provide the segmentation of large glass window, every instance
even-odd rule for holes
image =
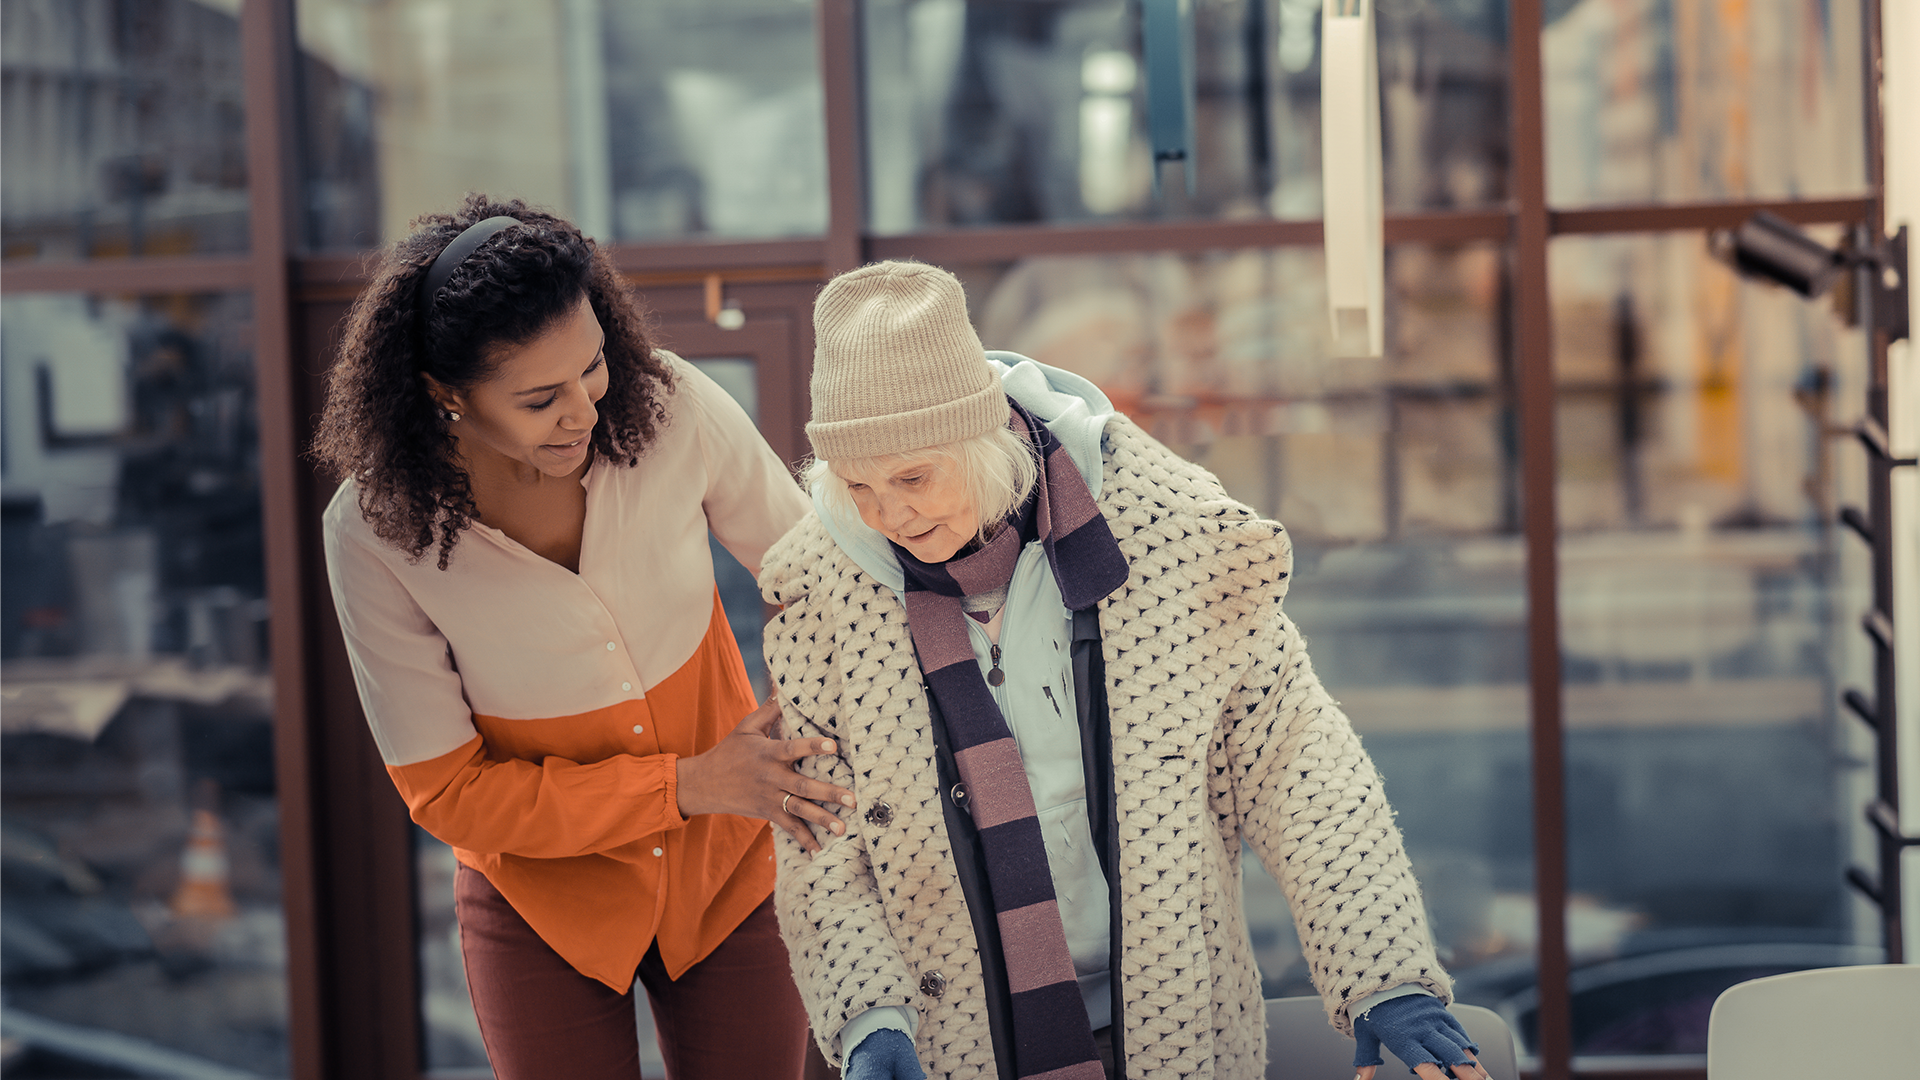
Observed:
[[[281,1076],[289,1067],[249,296],[115,296],[119,258],[249,253],[248,138],[283,140],[277,117],[247,125],[237,0],[0,0],[0,254],[19,289],[38,263],[88,263],[75,295],[10,292],[0,310],[0,956],[11,1076],[231,1070]],[[1866,729],[1834,708],[1841,688],[1869,685],[1865,545],[1832,525],[1837,507],[1861,504],[1862,343],[1821,308],[1737,281],[1689,234],[1551,242],[1574,1048],[1582,1055],[1698,1052],[1713,992],[1746,975],[1878,957],[1879,913],[1843,886],[1844,866],[1877,858],[1859,812],[1872,790]],[[1388,252],[1388,357],[1373,362],[1328,357],[1320,255],[1310,249],[1034,259],[961,267],[984,340],[1091,376],[1124,410],[1293,533],[1298,561],[1289,609],[1312,638],[1316,666],[1381,765],[1461,998],[1498,1008],[1538,1050],[1518,429],[1507,327],[1540,316],[1508,285],[1510,248],[1400,247]],[[818,236],[827,224],[824,98],[813,0],[290,0],[298,21],[296,248],[365,253],[471,190],[529,198],[611,242]],[[1197,186],[1169,166],[1153,195],[1138,5],[1130,0],[860,0],[859,101],[866,231],[882,235],[982,226],[1320,215],[1320,0],[1195,0]],[[1377,17],[1387,210],[1507,210],[1512,93],[1542,96],[1548,200],[1555,208],[1866,196],[1862,4],[1542,0],[1544,84],[1509,86],[1508,0],[1379,0]],[[425,1059],[439,1070],[484,1069],[452,934],[449,850],[419,833],[416,902],[383,864],[387,902],[418,905]],[[1248,913],[1269,994],[1307,992],[1279,890],[1256,870],[1247,875]],[[714,350],[710,370],[727,385],[798,393],[790,364],[744,348]],[[758,600],[743,572],[715,551],[724,600],[753,674]],[[379,964],[323,955],[316,985],[352,996]],[[292,342],[295,371],[325,367],[319,335]],[[342,796],[338,762],[289,758]],[[363,1022],[323,1004],[323,1039]],[[803,296],[790,302],[796,351],[805,340]],[[338,315],[331,296],[306,311],[316,327]]]
[[[1821,306],[1774,288],[1743,284],[1709,256],[1700,233],[1656,237],[1557,241],[1552,249],[1559,437],[1560,605],[1566,690],[1570,940],[1573,953],[1575,1052],[1585,1054],[1704,1053],[1708,1014],[1717,994],[1736,981],[1781,971],[1877,960],[1879,926],[1851,904],[1843,875],[1858,804],[1847,786],[1863,762],[1848,752],[1851,720],[1835,715],[1841,682],[1836,657],[1859,631],[1848,594],[1860,569],[1839,559],[1850,539],[1832,525],[1837,504],[1830,429],[1855,408],[1836,391],[1839,378],[1857,378],[1863,345]],[[1508,1001],[1523,1027],[1531,1024],[1529,999]]]
[[[827,206],[822,102],[812,4],[774,0],[298,0],[300,38],[306,52],[307,242],[319,249],[363,249],[404,235],[408,221],[422,213],[449,208],[469,189],[528,200],[562,214],[602,240],[645,240],[692,236],[773,237],[824,232]]]
[[[0,7],[0,223],[5,260],[66,260],[244,251],[248,245],[248,196],[237,3],[167,0],[127,3],[110,0],[4,0]]]
[[[1189,197],[1179,165],[1164,166],[1164,196],[1155,199],[1137,4],[1118,0],[872,0],[864,5],[870,227],[885,234],[948,226],[1180,217],[1316,217],[1320,211],[1319,0],[1232,0],[1194,5],[1197,185]],[[1505,194],[1507,112],[1504,4],[1493,0],[1448,0],[1442,3],[1385,3],[1378,16],[1387,208],[1402,211],[1498,205]]]
[[[1556,15],[1543,34],[1549,202],[1558,207],[1614,203],[1851,196],[1867,191],[1861,97],[1861,5],[1820,3],[1699,4],[1669,0],[1579,0],[1546,7]]]
[[[1330,360],[1322,258],[1311,248],[1107,258],[1043,258],[960,269],[983,341],[1087,376],[1148,431],[1218,475],[1232,494],[1288,525],[1297,559],[1287,607],[1311,641],[1315,667],[1379,764],[1426,895],[1443,959],[1459,979],[1462,999],[1486,1005],[1534,978],[1534,941],[1526,715],[1522,550],[1513,498],[1517,461],[1510,434],[1513,403],[1497,325],[1506,272],[1497,248],[1395,248],[1388,259],[1393,326],[1386,360]],[[1287,907],[1276,885],[1247,858],[1247,913],[1268,997],[1312,992]]]
[[[0,614],[0,818],[4,863],[4,979],[9,1037],[26,1041],[34,1075],[134,1075],[173,1052],[174,1070],[225,1067],[268,1077],[288,1074],[287,985],[269,675],[250,297],[243,294],[128,298],[9,295],[0,306],[0,375],[4,384]]]

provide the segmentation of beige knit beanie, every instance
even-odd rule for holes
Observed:
[[[811,383],[812,417],[805,430],[817,458],[838,461],[896,454],[980,436],[1008,423],[1011,414],[1000,381],[968,319],[963,288],[952,274],[933,266],[910,262],[882,262],[842,274],[825,285],[814,306],[816,353]]]

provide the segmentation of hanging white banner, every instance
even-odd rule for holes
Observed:
[[[1383,211],[1380,118],[1373,0],[1325,0],[1322,12],[1322,140],[1325,253],[1333,354],[1345,357],[1380,357],[1384,352]]]
[[[1908,338],[1889,347],[1888,376],[1889,450],[1896,459],[1920,457],[1920,289],[1913,286],[1914,271],[1920,268],[1920,80],[1920,5],[1907,0],[1883,0],[1881,7],[1881,92],[1883,104],[1885,225],[1889,233],[1907,228],[1907,263],[1897,271],[1905,276],[1908,290]],[[1914,644],[1920,640],[1920,466],[1895,468],[1890,491],[1893,557],[1893,622],[1896,640],[1894,710],[1898,756],[1899,826],[1904,836],[1920,836],[1920,648]],[[1908,847],[1903,855],[1904,956],[1910,963],[1920,956],[1920,847]]]

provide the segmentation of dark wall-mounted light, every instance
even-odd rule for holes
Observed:
[[[1812,300],[1830,292],[1845,272],[1863,270],[1855,286],[1868,288],[1872,304],[1866,311],[1873,330],[1885,332],[1889,343],[1909,336],[1906,228],[1877,245],[1855,236],[1837,249],[1820,243],[1784,219],[1763,210],[1733,229],[1709,233],[1709,251],[1747,277],[1774,283]],[[1836,306],[1851,325],[1862,316],[1855,304],[1856,291],[1836,296]]]
[[[1845,252],[1828,247],[1809,237],[1793,224],[1771,213],[1759,212],[1736,228],[1711,233],[1709,243],[1715,255],[1730,263],[1744,275],[1774,282],[1811,299],[1826,294],[1848,262]]]

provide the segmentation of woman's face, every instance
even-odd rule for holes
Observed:
[[[926,563],[940,563],[949,560],[978,533],[980,522],[962,477],[951,461],[938,458],[927,460],[895,456],[829,463],[831,470],[844,481],[863,522]]]
[[[560,479],[577,473],[587,460],[590,435],[598,417],[596,405],[609,386],[604,354],[605,335],[584,295],[575,309],[542,335],[523,345],[506,348],[491,378],[460,394],[429,381],[441,406],[461,415],[450,427],[459,440],[461,454],[471,466],[486,468],[505,466],[524,479],[537,479],[533,472]]]

